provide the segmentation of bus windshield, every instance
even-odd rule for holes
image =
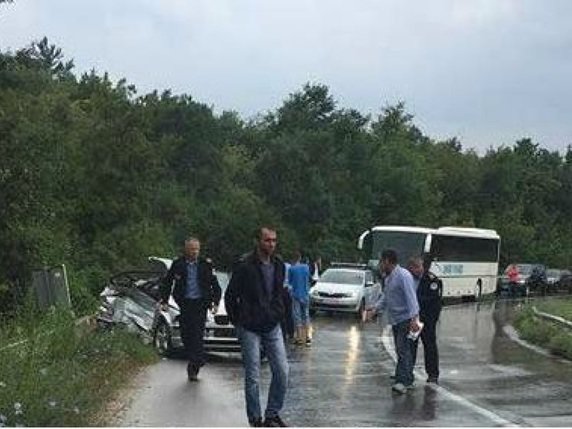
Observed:
[[[372,250],[370,263],[377,263],[379,260],[383,251],[389,249],[396,251],[399,264],[405,266],[411,257],[422,255],[425,241],[427,234],[423,233],[415,232],[389,231],[372,231]]]

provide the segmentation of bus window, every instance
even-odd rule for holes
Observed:
[[[432,246],[431,254],[435,261],[483,262],[497,262],[498,258],[498,241],[491,239],[485,239],[470,237],[461,237],[440,235],[434,234],[432,240]]]

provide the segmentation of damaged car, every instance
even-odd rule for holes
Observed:
[[[160,355],[170,356],[179,351],[183,350],[179,321],[180,312],[179,308],[171,296],[166,311],[159,306],[161,283],[173,260],[165,258],[149,257],[150,271],[135,271],[123,272],[111,277],[109,282],[100,295],[101,301],[100,310],[97,317],[98,325],[102,326],[121,325],[132,331],[140,333],[147,341],[151,342]],[[240,352],[240,344],[233,326],[230,322],[224,307],[224,300],[221,300],[217,313],[207,312],[207,318],[205,326],[204,345],[206,352],[227,352],[231,353]],[[214,271],[223,293],[229,283],[229,276],[226,272]]]

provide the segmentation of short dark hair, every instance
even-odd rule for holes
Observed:
[[[419,256],[412,256],[408,261],[408,265],[409,267],[418,265],[424,267],[424,261],[423,257]]]
[[[394,249],[387,249],[382,252],[381,257],[382,260],[386,260],[392,264],[397,264],[398,259],[397,254]]]
[[[255,236],[257,240],[261,240],[262,238],[262,230],[266,229],[267,230],[274,232],[277,232],[276,228],[270,225],[264,225],[257,228],[255,235]]]

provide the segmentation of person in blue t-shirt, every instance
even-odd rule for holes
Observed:
[[[292,310],[296,332],[295,336],[296,340],[296,344],[305,344],[309,346],[311,343],[310,332],[309,300],[310,278],[310,270],[308,265],[301,262],[301,254],[298,250],[294,255],[293,262],[288,273],[292,296]]]
[[[291,264],[287,262],[284,262],[285,269],[284,278],[284,287],[283,291],[284,299],[285,312],[283,320],[281,322],[281,327],[285,342],[289,342],[294,341],[295,328],[294,323],[292,312],[292,301],[290,287],[288,279],[289,271]]]

